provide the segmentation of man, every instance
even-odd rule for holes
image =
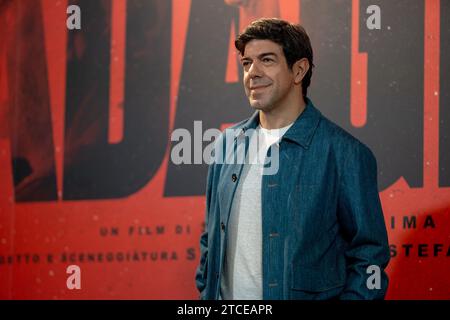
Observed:
[[[388,280],[384,270],[389,260],[389,250],[386,229],[378,192],[376,159],[368,147],[323,116],[306,96],[312,74],[313,56],[310,40],[303,28],[278,19],[260,19],[249,25],[234,43],[240,54],[244,72],[243,82],[250,104],[256,111],[253,116],[226,130],[218,141],[238,146],[243,135],[230,139],[229,131],[251,132],[250,143],[258,141],[265,155],[277,153],[279,162],[276,173],[264,174],[265,164],[214,162],[209,166],[206,195],[206,228],[200,239],[201,251],[200,264],[196,273],[196,283],[202,299],[381,299],[385,296]]]

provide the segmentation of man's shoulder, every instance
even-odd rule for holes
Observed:
[[[336,123],[325,116],[322,114],[320,124],[319,126],[322,132],[323,138],[327,140],[335,151],[339,153],[353,153],[356,151],[368,154],[373,155],[373,153],[370,148],[366,144]]]

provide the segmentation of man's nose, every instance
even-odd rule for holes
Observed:
[[[256,77],[260,77],[261,75],[261,70],[257,62],[253,62],[250,67],[248,71],[248,77],[252,78]]]

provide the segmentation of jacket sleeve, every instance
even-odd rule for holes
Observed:
[[[208,170],[206,190],[206,197],[205,228],[200,238],[200,261],[195,274],[196,286],[200,294],[199,298],[204,300],[204,291],[206,286],[206,282],[208,274],[207,270],[208,250],[208,224],[210,209],[211,198],[213,177],[214,164],[210,164]]]
[[[339,220],[344,236],[348,241],[348,246],[345,254],[347,265],[345,287],[339,299],[384,299],[388,285],[388,277],[384,271],[390,259],[390,254],[387,233],[377,185],[377,166],[375,157],[368,147],[359,142],[351,147],[342,166],[343,170],[340,174],[340,181],[338,213]],[[380,281],[376,281],[372,274],[376,277],[378,273]]]

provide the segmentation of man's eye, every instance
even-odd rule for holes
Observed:
[[[273,59],[269,58],[264,58],[262,61],[265,63],[269,62],[273,62]]]
[[[251,63],[247,61],[243,62],[242,61],[242,65],[245,67],[249,65]]]

